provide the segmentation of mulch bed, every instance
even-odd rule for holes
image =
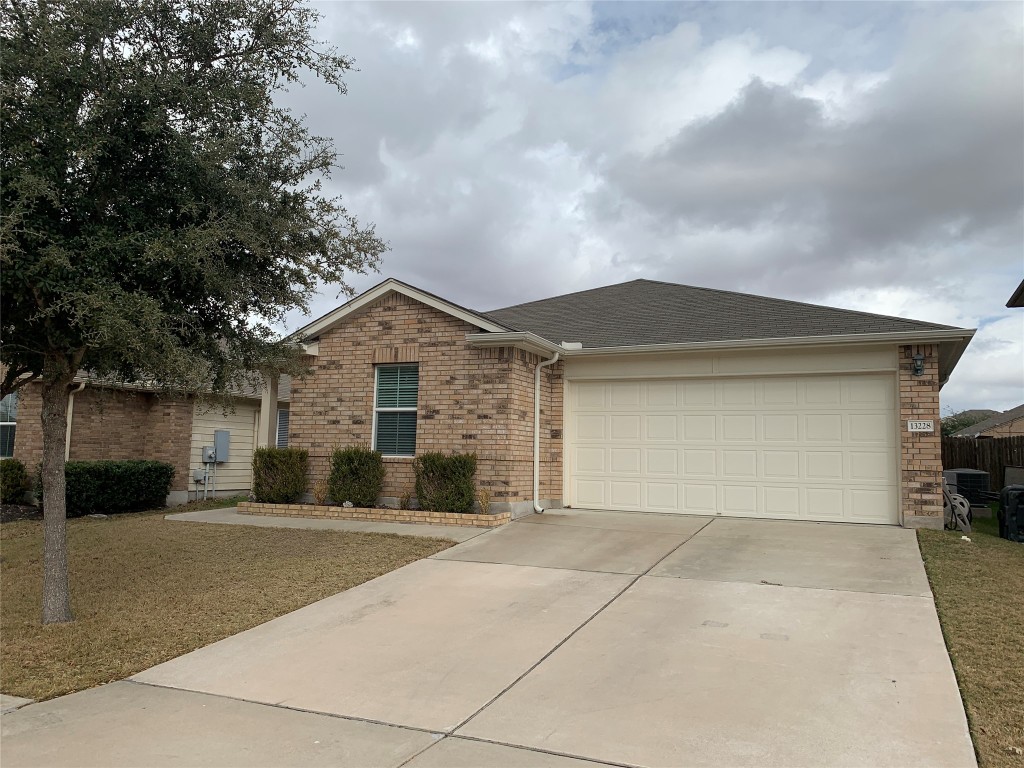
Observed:
[[[0,504],[0,523],[3,523],[20,520],[35,519],[42,519],[42,513],[37,507],[29,505],[11,504]]]

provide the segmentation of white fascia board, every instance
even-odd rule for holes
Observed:
[[[467,334],[466,339],[471,346],[479,348],[508,347],[516,347],[535,354],[551,354],[555,352],[565,352],[563,348],[535,334],[527,332],[492,332],[488,333]]]
[[[567,356],[615,355],[665,352],[806,346],[826,346],[846,344],[864,344],[893,343],[897,344],[936,343],[943,341],[969,341],[975,333],[975,329],[938,329],[922,331],[884,333],[851,334],[824,336],[729,340],[706,342],[690,342],[674,344],[657,344],[561,350]]]
[[[575,349],[563,347],[529,332],[504,332],[467,334],[467,342],[476,347],[517,346],[535,352],[560,352],[563,357],[659,353],[804,346],[827,346],[847,344],[869,344],[892,343],[897,344],[920,343],[959,342],[963,349],[975,333],[975,329],[937,329],[924,331],[779,338],[728,340],[708,342],[689,342],[674,344],[655,344]]]
[[[391,292],[401,293],[419,302],[487,331],[506,332],[507,328],[499,325],[488,319],[393,279],[390,278],[293,333],[288,338],[292,340],[314,339],[326,331],[340,323],[348,316],[360,310]]]

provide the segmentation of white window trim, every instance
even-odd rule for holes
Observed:
[[[371,440],[371,450],[376,450],[377,420],[378,413],[401,412],[418,414],[418,386],[417,389],[417,406],[412,408],[406,407],[378,407],[379,377],[379,371],[385,367],[399,367],[403,365],[414,365],[418,367],[418,363],[398,363],[394,364],[376,365],[374,371],[374,405]],[[415,445],[413,454],[382,454],[383,458],[408,459],[415,459]]]

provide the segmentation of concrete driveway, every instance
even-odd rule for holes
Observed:
[[[913,532],[897,528],[558,510],[515,522],[345,592],[112,685],[26,707],[3,717],[2,763],[15,765],[215,765],[454,766],[901,766],[975,766],[972,744]]]

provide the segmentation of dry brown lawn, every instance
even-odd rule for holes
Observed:
[[[970,535],[971,543],[961,541],[961,533],[919,530],[919,542],[934,595],[943,632],[958,680],[981,768],[1021,768],[1024,764],[1024,600],[1024,544],[1003,540],[992,534],[991,521],[979,521],[981,526]]]
[[[42,537],[41,521],[29,520],[0,525],[0,689],[3,693],[35,699],[44,699],[117,680],[341,591],[453,545],[447,540],[379,534],[219,525],[164,520],[162,512],[68,521],[72,599],[76,621],[67,625],[40,625]]]

